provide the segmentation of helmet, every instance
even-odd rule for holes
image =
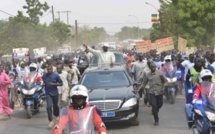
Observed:
[[[166,57],[165,55],[164,61],[169,60],[171,61],[172,57],[171,59],[171,55],[167,55]]]
[[[212,74],[210,70],[206,69],[202,70],[200,73],[200,77],[202,78],[206,76],[211,76],[212,78]]]
[[[73,101],[74,103],[73,99],[76,97],[85,97],[86,98],[85,103],[88,103],[89,98],[88,91],[86,87],[82,85],[78,85],[74,86],[71,90],[70,95],[70,102],[74,104]]]
[[[30,68],[35,68],[35,72],[37,68],[37,64],[33,63],[31,63],[29,67]]]

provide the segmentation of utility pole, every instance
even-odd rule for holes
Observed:
[[[78,24],[76,19],[75,22],[75,29],[76,41],[76,46],[78,49]]]
[[[61,13],[66,13],[67,15],[67,23],[69,26],[69,13],[71,13],[71,11],[61,11]]]
[[[55,20],[54,13],[54,9],[52,5],[52,13],[53,23],[54,25]]]
[[[60,11],[55,12],[58,13],[58,20],[60,20]]]
[[[71,13],[71,11],[58,11],[57,14],[58,12],[58,17],[60,21],[60,13],[66,13],[67,17],[67,23],[69,26],[69,13]]]

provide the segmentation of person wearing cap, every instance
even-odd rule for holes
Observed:
[[[194,88],[197,84],[201,82],[200,78],[199,80],[200,72],[205,69],[202,66],[201,59],[199,58],[195,58],[194,62],[194,66],[189,69],[187,74],[186,77],[186,81],[187,89],[193,89],[193,86]],[[188,94],[186,90],[186,103],[191,103],[192,101],[192,94]]]
[[[95,50],[89,47],[85,44],[83,44],[84,47],[90,51],[88,52],[90,52],[97,56],[98,58],[98,66],[101,67],[108,67],[113,66],[113,65],[115,62],[115,56],[113,52],[109,52],[108,49],[109,45],[106,43],[104,43],[103,48],[102,46],[103,51],[99,50]]]
[[[23,80],[24,76],[29,73],[30,70],[29,69],[26,65],[26,63],[22,61],[21,63],[20,61],[20,66],[21,64],[20,68],[19,65],[16,69],[18,74],[18,77],[19,81]]]

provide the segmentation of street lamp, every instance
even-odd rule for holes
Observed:
[[[138,39],[139,37],[139,20],[137,16],[133,15],[128,15],[131,17],[132,17],[136,18],[138,25]]]
[[[150,21],[154,22],[157,22],[157,11],[159,14],[159,11],[154,5],[147,2],[145,3],[148,5],[149,5],[155,9],[155,14],[152,14],[152,20]]]
[[[146,4],[152,6],[155,10],[156,14],[158,12],[157,8],[153,5],[147,2],[146,3]]]

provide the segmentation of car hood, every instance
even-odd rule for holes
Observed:
[[[133,94],[132,91],[133,90],[131,86],[127,87],[123,87],[109,88],[101,88],[93,89],[89,90],[89,101],[104,100],[104,99],[107,100],[113,99],[122,100],[122,101],[128,97],[129,96]]]

